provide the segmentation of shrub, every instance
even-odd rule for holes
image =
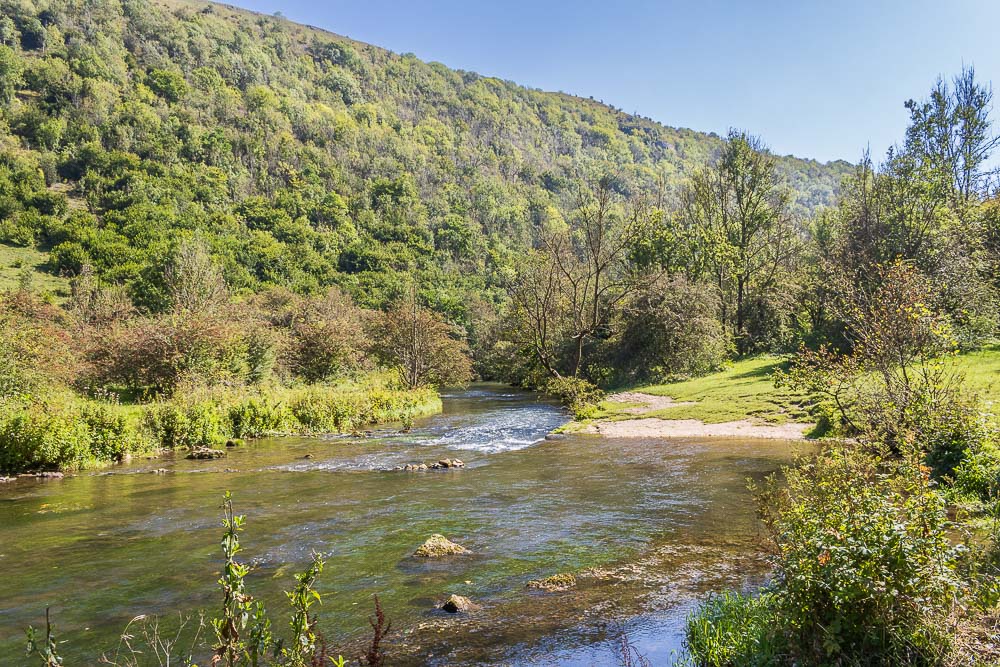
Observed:
[[[889,463],[846,446],[820,456],[815,462],[787,470],[787,487],[781,488],[773,478],[762,494],[763,514],[776,548],[777,578],[771,589],[775,596],[778,624],[794,655],[809,663],[862,661],[867,663],[918,664],[934,663],[947,643],[937,630],[961,589],[957,569],[962,548],[952,546],[948,536],[949,524],[943,498],[933,490],[928,468],[906,461]]]
[[[555,397],[578,418],[585,418],[603,398],[604,392],[586,380],[574,377],[552,378],[545,386],[545,392]]]
[[[75,469],[81,467],[93,458],[90,446],[90,434],[86,424],[75,416],[56,411],[45,405],[10,407],[0,419],[0,469],[12,472],[34,469],[53,469],[62,468]]]
[[[291,416],[286,407],[265,397],[250,397],[228,408],[228,419],[231,429],[232,437],[239,438],[252,437],[260,437],[273,433],[281,432],[287,429]]]
[[[845,445],[797,468],[786,468],[787,486],[781,486],[773,476],[759,494],[765,524],[774,543],[776,577],[757,600],[735,594],[711,600],[688,621],[687,634],[693,660],[700,665],[758,664],[938,664],[950,650],[944,623],[964,587],[959,573],[964,549],[950,544],[946,506],[941,496],[934,491],[928,468],[909,461],[886,461]]]
[[[410,388],[416,388],[424,385],[439,386],[464,384],[472,379],[472,367],[467,344],[457,336],[455,329],[439,315],[417,305],[414,298],[374,318],[371,324],[372,348],[376,356],[384,366],[395,370],[404,384]]]
[[[322,298],[305,301],[297,306],[292,316],[291,331],[290,366],[296,374],[311,382],[342,377],[359,368],[361,364],[365,342],[361,311],[339,290],[331,289]]]
[[[659,281],[637,295],[629,304],[623,317],[625,325],[619,340],[614,341],[615,366],[624,376],[622,382],[661,381],[673,377],[699,375],[719,369],[728,357],[730,348],[725,332],[718,319],[719,301],[717,290],[708,285],[689,282],[680,276]]]
[[[216,401],[199,401],[185,406],[177,403],[162,402],[147,409],[145,413],[145,424],[160,446],[169,448],[188,447],[210,447],[225,441],[231,435],[229,425]]]
[[[174,314],[133,320],[105,330],[95,331],[90,344],[89,357],[93,367],[91,381],[98,385],[117,384],[138,390],[150,390],[154,393],[171,393],[182,380],[196,380],[211,383],[247,374],[246,351],[238,324],[220,315],[208,313],[189,313],[184,315]]]
[[[133,453],[148,449],[150,442],[141,430],[138,423],[115,411],[112,407],[93,403],[78,403],[63,396],[53,397],[47,402],[36,402],[32,404],[4,404],[0,417],[0,470],[11,472],[38,469],[77,469],[98,464],[120,462]]]
[[[100,461],[113,462],[120,462],[126,459],[132,454],[149,449],[150,442],[136,421],[121,414],[116,414],[111,408],[97,404],[87,404],[82,408],[80,417],[90,431],[90,450],[94,458]]]

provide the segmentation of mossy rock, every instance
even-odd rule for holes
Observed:
[[[533,580],[528,582],[527,587],[533,589],[549,592],[555,592],[564,591],[576,587],[577,583],[576,577],[570,573],[561,573],[539,580]]]
[[[479,610],[482,607],[472,602],[469,598],[462,596],[453,594],[438,608],[449,613],[467,613]]]
[[[414,552],[414,556],[425,558],[435,558],[454,555],[459,555],[471,553],[468,549],[451,541],[439,534],[434,534]]]

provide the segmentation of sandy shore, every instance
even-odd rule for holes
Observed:
[[[656,418],[640,418],[615,421],[602,421],[589,424],[577,432],[595,434],[613,438],[650,437],[663,438],[710,437],[734,437],[792,440],[804,440],[804,433],[809,428],[806,424],[788,423],[779,425],[759,424],[746,420],[710,424],[691,419],[671,420]]]
[[[743,420],[718,423],[707,423],[693,419],[665,419],[653,417],[617,420],[599,420],[579,429],[579,433],[599,434],[611,438],[625,438],[640,437],[663,438],[720,437],[802,440],[810,425],[798,423],[769,424]],[[625,408],[624,413],[638,415],[671,407],[691,405],[691,402],[675,402],[670,397],[649,395],[636,392],[624,392],[607,397],[610,401],[633,404],[641,404],[641,407]]]

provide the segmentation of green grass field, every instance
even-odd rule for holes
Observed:
[[[0,292],[19,288],[22,274],[30,276],[30,290],[40,295],[51,295],[56,302],[60,302],[70,297],[70,287],[68,279],[52,274],[47,267],[48,255],[44,252],[30,248],[0,244]]]
[[[787,357],[762,356],[733,362],[727,369],[706,376],[667,384],[636,387],[634,391],[655,395],[668,396],[679,402],[694,402],[690,405],[683,405],[643,413],[641,417],[658,417],[668,419],[697,419],[707,423],[717,423],[749,418],[768,423],[782,423],[790,421],[809,423],[814,421],[809,412],[809,401],[806,395],[774,386],[773,373],[787,363]],[[992,411],[1000,395],[1000,345],[994,345],[975,352],[966,353],[956,358],[957,370],[963,375],[966,388],[977,395],[987,409]],[[604,419],[627,419],[637,417],[623,411],[635,405],[604,400],[593,417]]]

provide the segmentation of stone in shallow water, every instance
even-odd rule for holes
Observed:
[[[449,459],[442,459],[430,466],[433,469],[447,469],[464,467],[464,462],[459,459]]]
[[[480,606],[474,603],[468,598],[463,596],[452,594],[439,608],[449,613],[466,613],[478,610]]]
[[[225,457],[228,454],[222,450],[215,450],[207,448],[196,448],[189,453],[186,457],[188,459],[204,460],[209,459],[216,459]]]
[[[570,573],[561,573],[539,580],[533,580],[528,582],[527,587],[533,589],[549,592],[555,592],[564,591],[573,588],[577,585],[576,577]]]
[[[467,554],[471,552],[467,549],[451,541],[439,534],[434,534],[414,552],[414,556],[428,558],[433,558],[445,556]]]

